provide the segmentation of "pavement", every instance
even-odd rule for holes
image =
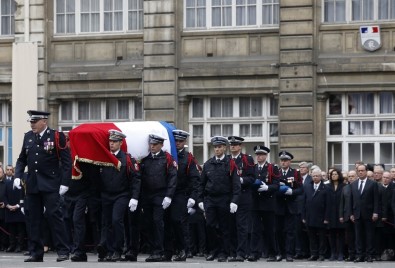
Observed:
[[[305,260],[296,260],[293,262],[266,262],[266,260],[262,259],[257,262],[242,262],[238,263],[232,262],[224,263],[220,263],[216,261],[208,262],[202,257],[196,257],[189,259],[185,262],[172,262],[146,263],[145,258],[149,257],[145,254],[138,256],[138,262],[97,262],[97,256],[88,252],[88,262],[74,262],[68,261],[60,262],[56,262],[57,255],[54,253],[46,253],[44,257],[44,262],[40,263],[25,263],[24,260],[26,257],[19,253],[10,253],[0,252],[0,268],[44,267],[51,268],[79,268],[118,267],[145,267],[149,268],[153,267],[174,268],[183,268],[230,267],[228,268],[240,267],[273,268],[271,267],[282,268],[286,267],[293,268],[301,268],[305,267],[312,268],[328,268],[332,267],[337,268],[357,268],[361,267],[366,268],[370,267],[385,268],[395,267],[395,262],[377,262],[369,263],[335,262],[330,261],[318,262],[309,262]]]

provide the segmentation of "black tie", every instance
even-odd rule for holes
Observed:
[[[286,176],[286,172],[284,170],[283,172],[283,176]]]
[[[260,172],[262,170],[262,166],[259,166],[258,169]]]
[[[40,141],[40,135],[38,134],[36,134],[36,141]]]
[[[360,181],[359,190],[360,194],[362,194],[364,180],[362,180]]]

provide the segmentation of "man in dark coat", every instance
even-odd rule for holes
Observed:
[[[23,178],[23,174],[26,166],[28,167],[28,172],[26,180],[26,193],[29,200],[28,204],[28,208],[30,215],[29,222],[30,228],[31,256],[24,261],[27,262],[43,262],[44,246],[42,240],[41,228],[43,217],[44,206],[49,223],[53,236],[54,245],[58,255],[57,262],[69,259],[69,248],[66,233],[66,229],[61,208],[61,200],[60,196],[66,194],[71,178],[71,170],[72,166],[70,153],[65,136],[62,132],[55,131],[47,126],[48,117],[50,113],[42,111],[38,111],[28,110],[30,126],[32,130],[26,133],[24,137],[22,149],[16,163],[14,185],[15,187],[20,188],[21,184],[20,178]]]
[[[348,173],[348,184],[344,186],[342,192],[339,205],[339,222],[343,223],[345,224],[346,240],[348,252],[348,257],[344,260],[349,261],[355,261],[355,232],[354,223],[349,219],[352,213],[351,202],[351,183],[357,179],[357,174],[355,170],[350,170]]]
[[[383,233],[383,238],[380,240],[384,243],[382,245],[383,249],[390,249],[395,250],[395,237],[394,218],[394,214],[391,208],[391,201],[392,201],[395,189],[395,184],[392,182],[391,173],[385,170],[382,177],[383,181],[382,187],[384,187],[382,198],[382,211]]]
[[[277,261],[281,261],[284,257],[289,262],[293,262],[296,227],[295,229],[298,211],[298,204],[297,200],[298,196],[303,194],[303,182],[299,171],[291,167],[291,160],[293,159],[293,155],[286,151],[280,151],[279,156],[281,165],[279,182],[280,184],[279,192],[277,192],[276,213],[276,236],[279,254],[277,257]]]
[[[312,171],[312,183],[304,187],[304,198],[302,214],[302,221],[307,225],[311,255],[308,260],[313,261],[317,260],[321,261],[325,261],[326,243],[326,230],[329,219],[330,208],[329,207],[329,197],[327,187],[322,181],[322,172],[319,168]]]
[[[375,252],[374,247],[374,237],[375,223],[378,219],[379,211],[379,199],[378,186],[375,181],[367,179],[367,168],[364,164],[357,167],[358,179],[351,184],[351,192],[352,196],[351,200],[352,214],[350,218],[355,224],[356,243],[357,257],[354,262],[362,262],[365,260],[368,262],[373,262],[372,258]]]
[[[150,154],[142,159],[141,165],[142,175],[141,201],[145,219],[149,226],[148,225],[149,235],[148,239],[151,247],[151,255],[144,261],[149,262],[154,262],[169,261],[169,257],[164,255],[164,234],[165,230],[164,223],[164,217],[165,211],[171,204],[177,185],[177,164],[170,154],[162,150],[163,144],[165,138],[157,134],[150,134],[149,136]]]
[[[231,157],[234,161],[237,167],[237,174],[240,178],[241,188],[237,212],[231,215],[230,229],[231,241],[230,255],[229,262],[243,262],[249,253],[249,249],[248,230],[251,225],[251,209],[252,205],[251,186],[255,182],[254,173],[254,159],[249,155],[242,153],[242,146],[243,138],[236,136],[229,136],[228,139],[230,146]]]
[[[239,176],[237,174],[236,165],[233,160],[225,154],[228,141],[225,137],[216,136],[211,139],[211,143],[214,147],[214,156],[205,162],[202,170],[199,191],[199,208],[205,212],[206,216],[207,234],[210,245],[209,254],[206,258],[207,261],[213,261],[218,256],[218,262],[226,262],[229,254],[230,237],[229,226],[230,214],[236,213],[238,207],[237,204],[239,198],[241,185]]]
[[[3,169],[0,165],[0,228],[1,228],[5,230],[6,229],[5,220],[5,203],[4,203],[6,187],[6,182]],[[8,245],[8,238],[6,234],[2,231],[0,231],[0,251],[7,249]]]
[[[121,150],[121,146],[126,135],[119,131],[113,129],[109,131],[109,148],[114,157],[116,157],[120,163],[120,170],[113,166],[103,167],[100,168],[100,188],[102,204],[102,226],[101,239],[97,248],[99,261],[109,260],[113,262],[120,261],[123,250],[125,233],[124,222],[124,217],[128,207],[134,212],[137,208],[141,182],[140,177],[140,169],[136,161],[128,154]],[[111,238],[109,237],[111,231]]]
[[[262,145],[258,145],[253,148],[256,155],[257,163],[254,168],[254,176],[255,180],[252,186],[252,223],[251,246],[251,253],[248,259],[250,261],[256,261],[260,258],[262,251],[262,244],[266,246],[268,258],[267,262],[275,261],[276,254],[278,254],[275,243],[275,215],[276,193],[279,188],[279,170],[277,165],[267,161],[267,155],[271,152],[269,148]],[[265,233],[261,233],[263,229]]]

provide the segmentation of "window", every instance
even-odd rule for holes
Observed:
[[[206,0],[184,0],[184,25],[186,29],[200,29],[223,28],[254,27],[269,26],[278,25],[279,21],[279,0]]]
[[[385,163],[395,165],[393,146],[393,136],[395,133],[395,123],[394,92],[388,92],[372,93],[368,92],[366,93],[331,94],[328,99],[327,133],[328,151],[328,166],[332,166],[341,167],[342,170],[347,170],[352,167],[356,161],[362,161],[366,163]]]
[[[210,141],[213,136],[226,136],[237,135],[245,138],[243,149],[246,153],[253,154],[253,147],[257,144],[263,144],[278,151],[278,100],[272,96],[260,95],[259,96],[243,97],[196,97],[191,99],[190,105],[189,132],[191,131],[190,148],[196,149],[200,153],[205,152],[200,157],[206,161],[212,154],[212,147]]]
[[[332,22],[342,22],[365,21],[369,21],[388,20],[395,19],[395,0],[323,0],[324,5],[323,12],[323,21],[331,23]]]
[[[70,34],[103,33],[118,32],[137,31],[141,31],[143,27],[143,0],[55,0],[55,30],[56,34]]]
[[[111,121],[109,122],[118,121],[125,122],[142,119],[142,102],[140,98],[136,98],[131,100],[123,98],[124,99],[89,100],[67,101],[69,100],[62,101],[60,106],[59,125],[61,129],[69,129],[85,122],[100,122]]]
[[[14,35],[14,31],[15,23],[14,14],[16,10],[16,2],[13,0],[1,0],[0,11],[1,20],[0,21],[0,26],[1,30],[0,35],[3,36],[7,36]]]

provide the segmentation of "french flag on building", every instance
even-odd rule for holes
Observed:
[[[379,33],[379,27],[377,26],[364,26],[366,27],[361,27],[361,32],[362,34],[375,33]]]
[[[114,129],[120,131],[126,135],[126,137],[121,147],[122,150],[131,154],[135,159],[140,160],[145,157],[150,153],[149,146],[149,134],[155,134],[165,138],[162,150],[166,151],[172,155],[173,159],[177,161],[177,152],[175,144],[175,140],[172,131],[176,127],[164,121],[144,121],[142,122],[128,122],[106,123],[85,123],[75,128],[69,132],[70,147],[73,164],[72,175],[73,179],[80,179],[82,175],[78,163],[82,162],[105,166],[119,166],[118,159],[111,154],[109,150],[109,130]]]

